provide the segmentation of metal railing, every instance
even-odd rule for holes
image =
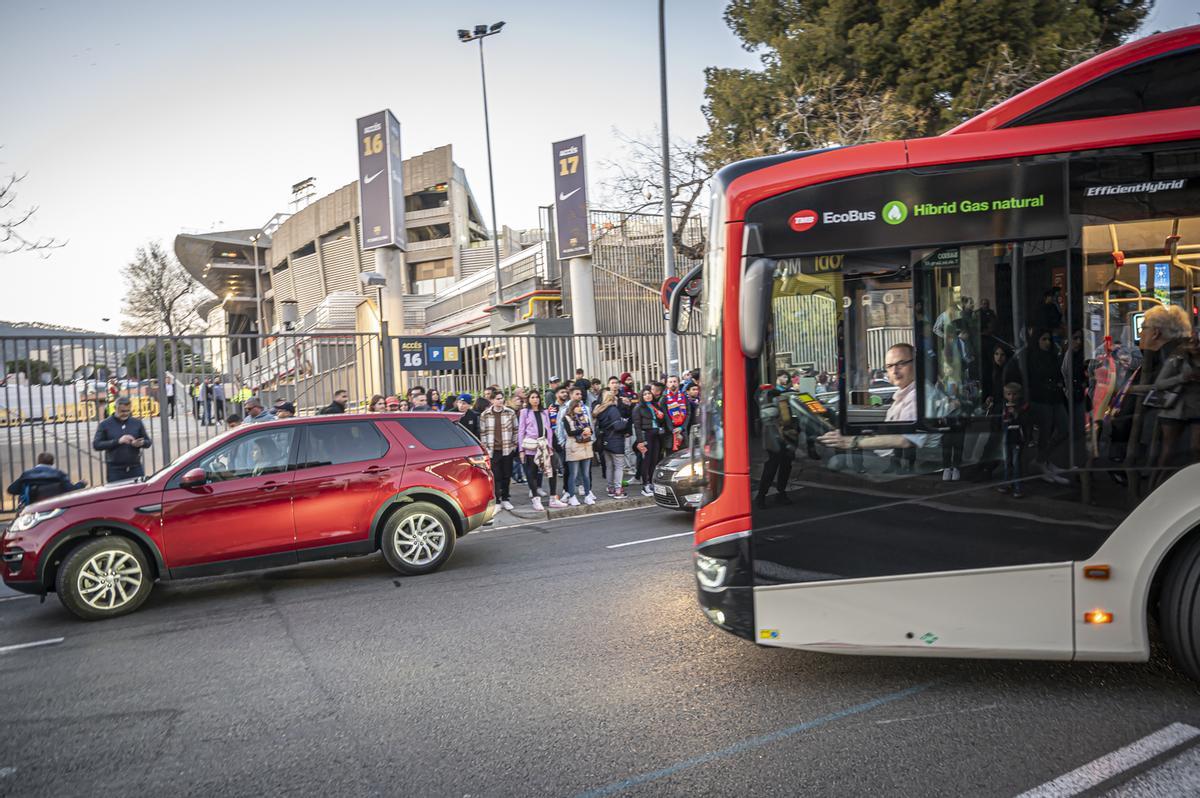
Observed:
[[[453,370],[398,371],[400,335],[383,339],[374,333],[326,332],[255,335],[158,337],[135,336],[0,337],[0,487],[7,487],[45,451],[73,479],[97,485],[105,481],[104,457],[91,446],[99,424],[114,411],[117,396],[130,397],[134,416],[143,420],[153,444],[141,453],[146,473],[154,473],[180,455],[226,430],[226,416],[243,413],[245,399],[256,394],[268,408],[278,400],[293,402],[299,415],[314,414],[330,403],[336,390],[349,391],[351,412],[365,411],[372,395],[401,393],[418,384],[444,393],[480,393],[487,385],[544,387],[551,377],[571,378],[577,368],[600,380],[629,371],[639,384],[661,377],[667,364],[663,333],[633,333],[586,335],[476,335],[457,338],[462,366]],[[703,349],[698,334],[679,338],[683,368],[699,367]],[[16,497],[0,493],[0,514],[16,511]]]

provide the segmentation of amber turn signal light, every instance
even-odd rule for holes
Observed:
[[[1084,577],[1088,579],[1107,580],[1110,576],[1110,566],[1106,564],[1099,564],[1095,565],[1084,565],[1083,572]]]
[[[1084,622],[1090,624],[1105,624],[1112,623],[1113,619],[1113,613],[1098,608],[1084,613]]]

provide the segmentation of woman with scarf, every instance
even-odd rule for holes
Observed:
[[[543,474],[548,478],[550,489],[549,507],[554,508],[567,506],[557,498],[556,485],[557,481],[553,464],[553,452],[550,441],[552,434],[548,412],[542,408],[542,398],[539,392],[531,391],[526,399],[526,405],[519,411],[518,436],[533,508],[539,511],[543,510],[541,497],[547,495],[542,486]]]
[[[631,422],[635,436],[637,450],[642,454],[640,475],[642,483],[642,495],[653,496],[652,482],[654,470],[658,462],[668,421],[664,410],[655,402],[652,390],[647,386],[642,390],[641,399],[632,412]]]
[[[591,465],[595,435],[591,416],[582,400],[571,400],[566,406],[559,421],[563,425],[565,434],[564,446],[568,470],[567,489],[569,494],[568,505],[579,506],[578,492],[584,493],[584,504],[593,505],[596,500],[591,487]]]

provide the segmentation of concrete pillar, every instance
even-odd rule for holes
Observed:
[[[567,266],[571,289],[573,326],[575,334],[597,333],[597,328],[593,269],[591,257],[579,257],[570,259]]]
[[[397,335],[404,331],[405,261],[404,253],[394,248],[386,247],[373,250],[375,261],[374,271],[384,276],[387,282],[380,292],[382,319],[387,322],[390,334]]]
[[[567,263],[567,268],[571,294],[571,304],[574,338],[573,344],[575,359],[574,367],[585,369],[589,377],[595,376],[603,379],[602,375],[594,373],[599,364],[599,348],[595,334],[598,332],[595,303],[593,266],[591,257],[579,257],[570,259]]]

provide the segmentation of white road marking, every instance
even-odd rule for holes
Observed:
[[[13,645],[0,647],[0,654],[18,650],[58,644],[62,643],[66,639],[62,637]]]
[[[1200,729],[1181,723],[1174,723],[1124,747],[1096,759],[1072,771],[1022,794],[1016,798],[1065,798],[1089,789],[1200,735]]]
[[[1106,793],[1106,798],[1157,798],[1170,795],[1200,795],[1200,748],[1194,747],[1150,770],[1140,774],[1126,783]]]
[[[652,542],[693,535],[694,531],[679,533],[668,535],[610,545],[606,546],[607,549],[613,549],[645,543]]]
[[[32,595],[18,595],[16,596],[11,596],[0,598],[0,603],[5,602],[24,599],[36,598],[38,596]]]
[[[3,778],[14,775],[18,768],[10,766],[8,767],[0,767],[0,778]]]

